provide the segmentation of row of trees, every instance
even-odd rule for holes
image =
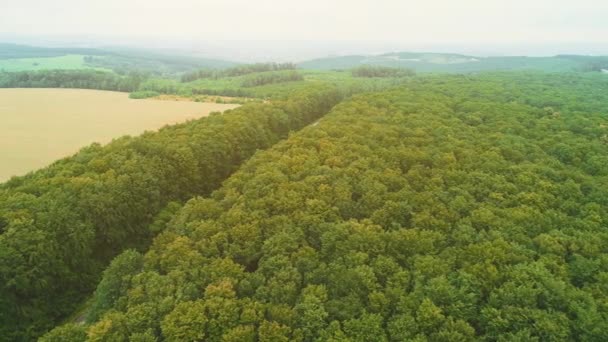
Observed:
[[[410,69],[402,68],[396,68],[380,66],[363,65],[352,69],[351,70],[353,77],[364,77],[369,78],[380,77],[391,78],[410,77],[415,75],[415,71]]]
[[[603,341],[608,339],[608,231],[608,152],[605,139],[608,120],[594,108],[608,105],[607,80],[574,76],[502,75],[466,77],[432,77],[413,82],[401,89],[357,97],[341,104],[319,122],[251,159],[208,198],[196,198],[165,216],[163,230],[145,255],[130,250],[114,259],[97,288],[88,325],[67,324],[52,331],[41,341],[384,341],[569,341]],[[533,97],[541,106],[529,104]]]
[[[203,69],[191,72],[185,73],[181,76],[181,82],[191,82],[200,79],[216,79],[226,77],[232,77],[241,76],[254,73],[288,70],[296,70],[296,65],[292,63],[257,63],[255,64],[251,64],[241,65],[221,70]]]
[[[91,70],[43,70],[41,71],[3,72],[0,75],[0,88],[72,88],[91,89],[110,90],[128,92],[134,91],[138,89],[140,85],[148,76],[145,74],[137,72],[131,72],[125,76],[121,76],[114,73]]]
[[[278,71],[276,72],[267,72],[251,75],[245,78],[242,82],[242,87],[248,88],[249,87],[256,87],[271,84],[290,82],[304,81],[304,79],[302,75],[296,71]]]
[[[11,341],[32,340],[50,328],[72,311],[83,298],[91,293],[105,266],[114,256],[129,247],[143,248],[160,228],[164,213],[158,213],[172,201],[184,201],[196,195],[208,194],[255,152],[268,147],[295,130],[318,119],[340,100],[339,94],[331,87],[316,85],[293,94],[289,100],[245,105],[222,115],[214,115],[133,138],[127,137],[118,139],[106,146],[90,145],[72,157],[61,160],[46,168],[23,177],[14,178],[0,186],[0,338]]]

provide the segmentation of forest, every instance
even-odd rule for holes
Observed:
[[[0,193],[2,225],[0,265],[4,284],[3,307],[1,327],[21,326],[20,335],[28,338],[52,325],[47,315],[90,287],[102,265],[116,254],[99,280],[84,322],[63,323],[43,336],[40,341],[582,341],[608,340],[608,122],[608,78],[599,75],[527,73],[418,76],[392,89],[355,95],[342,101],[333,87],[283,102],[247,105],[224,116],[216,116],[101,148],[94,146],[49,168],[8,182]],[[212,135],[226,139],[210,152],[197,140]],[[240,135],[239,126],[251,139],[266,131],[272,136],[254,144]],[[69,246],[52,246],[63,238],[78,235]],[[151,196],[155,199],[157,215],[141,199]],[[148,241],[155,234],[150,247],[121,242]],[[52,302],[44,303],[49,286],[54,286]],[[287,131],[313,123],[305,128],[286,137]],[[92,281],[82,285],[80,274],[87,274]],[[73,280],[70,295],[61,287]],[[61,203],[83,209],[68,212]],[[242,120],[260,125],[258,133]],[[36,311],[38,320],[22,323]],[[237,157],[226,151],[245,148]],[[232,135],[218,129],[235,127]],[[37,263],[36,274],[27,269]]]
[[[254,63],[256,64],[251,64],[235,66],[227,69],[203,69],[183,74],[181,77],[181,82],[191,82],[200,79],[204,79],[211,78],[216,79],[224,77],[230,77],[241,76],[249,74],[285,70],[296,70],[296,65],[292,63]]]
[[[312,123],[329,110],[341,97],[334,87],[316,84],[291,94],[288,100],[249,104],[220,115],[214,115],[133,138],[127,137],[117,139],[105,147],[95,144],[84,148],[74,156],[58,161],[49,167],[21,177],[15,177],[0,186],[0,340],[31,341],[64,319],[93,290],[104,267],[112,257],[127,248],[145,249],[151,238],[161,229],[163,217],[178,203],[198,195],[208,195],[245,160],[259,149],[267,148],[293,131]]]
[[[270,84],[290,82],[295,82],[304,80],[302,75],[295,71],[276,71],[274,72],[266,72],[254,75],[249,76],[245,78],[241,85],[245,88],[252,87],[260,86]]]
[[[70,88],[89,89],[110,90],[126,92],[132,92],[138,90],[142,81],[148,78],[148,74],[132,71],[128,74],[124,76],[109,72],[90,70],[45,70],[42,71],[0,72],[0,88]]]

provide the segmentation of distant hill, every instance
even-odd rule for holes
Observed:
[[[88,67],[112,70],[121,74],[133,71],[140,71],[158,75],[172,75],[200,69],[222,69],[232,67],[239,64],[231,61],[205,58],[193,56],[174,55],[163,51],[140,49],[112,48],[97,49],[89,48],[52,48],[38,47],[14,44],[0,43],[0,60],[13,60],[18,64],[24,61],[33,65],[44,64],[44,61],[32,61],[28,59],[51,58],[70,56],[81,56],[78,60],[74,59],[74,65],[61,64],[62,68],[69,69]],[[5,70],[14,69],[9,66]]]
[[[240,64],[232,61],[179,54],[174,54],[161,50],[140,49],[134,48],[108,48],[103,50],[110,52],[113,55],[128,59],[135,60],[145,64],[150,61],[155,61],[182,71],[186,71],[203,68],[212,69],[223,69],[233,67]]]
[[[96,55],[101,56],[110,54],[109,52],[97,49],[87,48],[52,48],[38,47],[6,43],[0,43],[0,59],[13,59],[28,58],[51,57],[56,57],[68,55]]]
[[[551,72],[576,71],[599,71],[608,67],[608,57],[603,57],[568,55],[563,55],[548,57],[507,56],[501,57],[479,57],[459,54],[398,52],[371,56],[357,55],[321,58],[303,62],[298,64],[298,68],[320,70],[348,69],[362,65],[376,65],[392,67],[410,68],[420,72],[436,72],[463,73],[498,70],[523,70],[527,69]]]

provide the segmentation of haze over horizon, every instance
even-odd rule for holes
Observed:
[[[608,19],[608,2],[597,0],[566,1],[538,0],[534,1],[516,0],[508,2],[473,0],[458,1],[432,0],[424,2],[405,0],[354,1],[340,0],[329,2],[318,0],[277,2],[269,0],[256,1],[232,0],[219,2],[188,0],[163,1],[159,0],[109,0],[99,1],[59,0],[53,1],[25,0],[4,5],[0,15],[0,40],[5,41],[48,45],[113,46],[137,46],[188,50],[217,57],[240,59],[273,59],[308,58],[355,53],[368,54],[399,50],[450,52],[484,55],[548,55],[564,53],[589,54],[608,54]]]

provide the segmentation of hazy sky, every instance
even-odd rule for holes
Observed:
[[[296,40],[319,41],[368,41],[434,45],[483,44],[560,44],[575,43],[605,46],[608,53],[608,0],[343,0],[88,0],[0,0],[0,33],[6,34],[58,36],[143,38],[152,39],[178,39],[198,41],[213,40]]]

